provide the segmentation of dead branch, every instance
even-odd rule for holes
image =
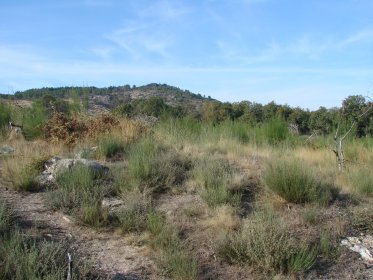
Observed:
[[[67,280],[72,280],[72,257],[70,253],[67,253],[68,261],[68,267]]]

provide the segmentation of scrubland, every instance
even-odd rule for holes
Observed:
[[[333,139],[331,135],[321,135],[310,138],[290,134],[286,123],[277,118],[258,126],[240,121],[226,121],[218,123],[207,123],[188,118],[165,118],[153,125],[111,114],[92,117],[83,116],[67,117],[56,114],[45,123],[43,135],[28,138],[4,131],[1,144],[14,147],[14,153],[2,156],[2,185],[20,192],[42,192],[46,194],[45,202],[51,211],[58,211],[75,218],[76,223],[84,227],[116,232],[145,244],[164,277],[174,279],[314,279],[325,277],[338,278],[326,269],[345,262],[340,257],[348,251],[339,245],[342,237],[373,233],[372,197],[373,193],[373,140],[369,138],[347,139],[345,143],[346,168],[342,172],[338,170],[335,155],[332,151]],[[45,279],[65,279],[67,270],[64,254],[69,246],[58,241],[50,243],[30,236],[27,231],[17,226],[17,219],[11,215],[12,206],[3,202],[0,206],[0,236],[2,244],[0,251],[0,274],[3,279],[35,277]],[[70,158],[78,154],[84,158],[95,160],[108,167],[109,171],[103,174],[93,172],[84,166],[76,166],[57,175],[55,185],[45,188],[38,181],[44,162],[54,156]],[[74,279],[100,277],[82,262],[73,269]],[[101,203],[106,197],[114,197],[124,202],[124,208],[112,214]]]

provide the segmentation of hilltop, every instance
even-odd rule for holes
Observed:
[[[174,107],[181,106],[191,108],[191,107],[200,108],[204,100],[212,100],[201,95],[193,93],[188,90],[183,90],[177,87],[176,87],[165,84],[152,83],[144,86],[132,86],[128,85],[120,86],[113,86],[100,88],[96,87],[47,87],[34,89],[30,89],[23,91],[18,91],[13,94],[6,94],[0,95],[1,98],[12,100],[26,100],[31,101],[43,98],[43,96],[48,95],[65,100],[71,100],[75,98],[82,99],[86,101],[91,113],[96,113],[113,109],[122,104],[130,103],[136,100],[141,100],[153,98],[160,98],[168,105]]]

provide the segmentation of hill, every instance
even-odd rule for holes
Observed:
[[[95,113],[99,111],[104,111],[112,109],[122,104],[130,103],[136,100],[147,99],[154,97],[161,98],[168,105],[175,107],[179,106],[192,108],[193,107],[197,109],[201,107],[203,100],[207,100],[212,98],[206,98],[199,94],[192,93],[188,90],[183,90],[177,87],[176,87],[165,84],[152,83],[147,85],[137,87],[128,85],[120,86],[113,86],[100,88],[96,87],[47,87],[35,89],[30,89],[23,91],[17,91],[14,95],[8,94],[1,95],[1,98],[13,100],[34,100],[39,99],[46,95],[50,95],[56,98],[67,100],[70,100],[76,98],[88,101],[88,106],[90,113]]]

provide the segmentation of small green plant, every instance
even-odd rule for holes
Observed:
[[[333,245],[331,238],[331,234],[326,231],[322,231],[320,234],[320,238],[319,243],[320,253],[329,258],[334,259],[338,257],[341,253],[341,251],[339,247]]]
[[[170,225],[162,214],[154,211],[148,214],[148,231],[153,235],[152,246],[161,251],[161,261],[167,272],[173,279],[183,280],[185,279],[190,280],[197,279],[198,267],[196,260],[188,256],[175,228]]]
[[[148,223],[148,216],[152,211],[152,207],[150,199],[143,194],[134,192],[135,193],[126,193],[124,198],[125,202],[125,206],[117,215],[119,222],[121,230],[125,233],[131,232],[135,232],[139,233],[147,229]]]
[[[210,207],[215,207],[224,204],[229,204],[233,206],[238,206],[241,200],[241,194],[230,189],[231,182],[234,172],[234,170],[228,165],[216,160],[209,160],[205,159],[201,160],[194,170],[194,177],[199,184],[201,188],[201,196],[206,202]]]
[[[328,204],[333,198],[333,194],[330,187],[328,185],[324,185],[316,179],[316,177],[311,170],[303,166],[302,163],[296,160],[277,160],[270,163],[267,168],[264,175],[264,180],[269,188],[289,202],[294,203],[302,203],[315,202],[324,205]]]
[[[8,228],[11,226],[13,215],[11,211],[7,208],[4,202],[0,201],[0,236],[10,229]]]
[[[318,208],[313,206],[309,206],[305,208],[302,214],[304,221],[309,224],[313,225],[317,224],[319,220],[320,212]]]
[[[103,156],[106,158],[112,158],[116,156],[120,156],[124,151],[125,147],[124,142],[117,138],[113,137],[106,137],[102,139],[99,142],[98,151],[97,149],[98,154]]]
[[[313,267],[316,261],[317,256],[319,252],[318,248],[316,246],[312,247],[307,246],[303,246],[298,249],[292,256],[289,260],[287,266],[287,271],[293,273],[306,271]]]
[[[192,280],[197,279],[198,270],[198,266],[196,260],[193,259],[186,255],[185,252],[181,251],[177,251],[167,256],[167,260],[166,271],[168,271],[174,280]]]
[[[67,169],[57,174],[56,181],[56,189],[49,192],[48,195],[48,201],[50,206],[55,209],[61,209],[66,212],[75,215],[80,218],[83,222],[96,227],[102,223],[105,222],[106,218],[105,212],[101,208],[101,201],[104,196],[110,189],[95,182],[101,175],[93,171],[87,166],[76,164],[71,169]]]

